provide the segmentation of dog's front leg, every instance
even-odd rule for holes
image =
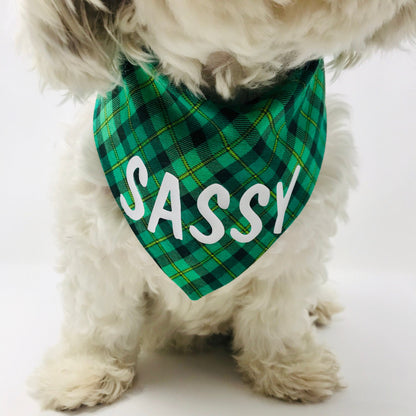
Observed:
[[[136,278],[136,284],[126,284],[127,279],[134,280],[124,264],[123,275],[119,274],[110,260],[103,258],[94,266],[90,264],[88,276],[67,276],[64,285],[65,313],[66,317],[62,331],[60,343],[49,351],[41,367],[36,370],[30,381],[32,393],[41,403],[43,407],[60,410],[75,409],[81,406],[93,406],[100,403],[111,403],[130,387],[134,379],[136,362],[139,346],[140,327],[143,319],[144,300],[140,297],[143,292],[142,288],[137,287],[141,280]]]
[[[93,406],[99,403],[110,403],[119,397],[132,383],[135,373],[135,367],[145,313],[146,300],[143,258],[134,237],[116,204],[105,179],[95,147],[91,129],[92,106],[88,105],[78,117],[76,126],[69,131],[63,154],[59,160],[55,199],[57,210],[56,230],[61,246],[61,268],[65,276],[62,289],[65,318],[60,343],[46,355],[44,363],[33,375],[30,383],[33,394],[46,408],[61,409],[74,409],[82,405]]]
[[[303,279],[292,276],[281,276],[272,284],[267,280],[257,280],[244,300],[244,304],[234,318],[234,348],[236,352],[236,359],[244,379],[252,385],[254,390],[263,394],[286,400],[306,402],[316,402],[324,399],[340,387],[338,376],[338,365],[333,354],[317,343],[314,338],[313,320],[308,316],[306,296],[308,284]]]

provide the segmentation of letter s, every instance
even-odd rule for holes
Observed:
[[[251,228],[250,232],[246,234],[241,233],[237,228],[231,228],[230,233],[231,237],[238,242],[243,243],[248,243],[255,239],[261,231],[263,225],[261,219],[253,210],[250,205],[252,199],[257,193],[258,197],[258,204],[264,207],[268,204],[270,196],[270,191],[264,184],[255,184],[246,191],[242,196],[240,202],[240,210],[243,216],[249,221]]]
[[[202,191],[197,200],[197,206],[199,211],[209,224],[211,226],[212,230],[211,234],[207,235],[200,232],[195,226],[191,225],[189,229],[190,233],[195,239],[204,244],[213,244],[219,241],[224,236],[225,232],[224,226],[219,218],[213,213],[209,207],[209,200],[216,194],[218,206],[222,209],[227,209],[230,203],[230,197],[229,193],[222,185],[216,184],[212,184]]]
[[[148,173],[146,168],[142,160],[139,156],[133,156],[128,163],[126,171],[126,176],[129,188],[132,195],[135,206],[135,208],[131,209],[124,196],[125,195],[120,195],[120,202],[123,209],[127,216],[133,220],[137,221],[143,217],[145,211],[143,202],[140,194],[135,183],[134,174],[137,169],[139,169],[139,181],[142,186],[147,186],[148,178]]]

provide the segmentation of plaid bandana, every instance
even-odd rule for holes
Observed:
[[[94,119],[94,135],[99,156],[110,188],[136,237],[168,277],[174,281],[191,299],[196,300],[234,280],[252,265],[287,229],[303,209],[313,190],[319,174],[325,147],[326,133],[325,86],[323,61],[314,61],[290,73],[285,81],[269,89],[261,96],[241,104],[214,101],[197,97],[184,87],[175,87],[152,66],[147,70],[125,63],[123,70],[124,85],[116,88],[105,97],[97,97]]]

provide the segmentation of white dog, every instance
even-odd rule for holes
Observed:
[[[313,402],[322,400],[340,388],[336,358],[315,340],[313,323],[326,324],[339,307],[324,289],[326,274],[325,265],[338,218],[343,216],[349,190],[354,181],[354,151],[348,128],[348,114],[341,103],[327,99],[328,137],[324,161],[314,191],[302,212],[288,229],[262,256],[234,281],[196,301],[190,300],[165,274],[134,235],[111,193],[98,156],[92,127],[94,102],[87,105],[68,134],[57,174],[57,233],[62,252],[60,267],[65,276],[63,288],[65,319],[61,342],[50,352],[32,379],[34,394],[46,408],[69,409],[112,402],[130,387],[135,376],[135,364],[140,349],[170,347],[191,349],[213,334],[231,335],[235,359],[244,378],[259,392],[282,399]],[[245,103],[275,88],[307,63],[328,56],[335,57],[334,64],[339,70],[354,63],[372,49],[395,47],[416,34],[416,0],[23,0],[22,9],[26,26],[27,45],[46,84],[83,98],[99,93],[103,95],[123,83],[121,68],[126,59],[138,68],[154,60],[159,63],[146,68],[157,68],[162,78],[198,97],[214,101]],[[155,226],[164,218],[174,228],[172,186],[172,212],[160,209]],[[135,217],[140,201],[138,197],[124,209]],[[133,165],[131,194],[143,179],[143,165],[138,180],[134,175]],[[259,187],[254,201],[262,202]]]

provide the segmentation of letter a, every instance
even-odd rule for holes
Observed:
[[[181,220],[181,206],[180,197],[179,180],[173,175],[166,171],[161,186],[154,205],[147,229],[154,234],[160,218],[172,221],[173,234],[176,239],[182,240],[183,236]],[[170,193],[171,199],[171,211],[166,210],[164,207]]]

